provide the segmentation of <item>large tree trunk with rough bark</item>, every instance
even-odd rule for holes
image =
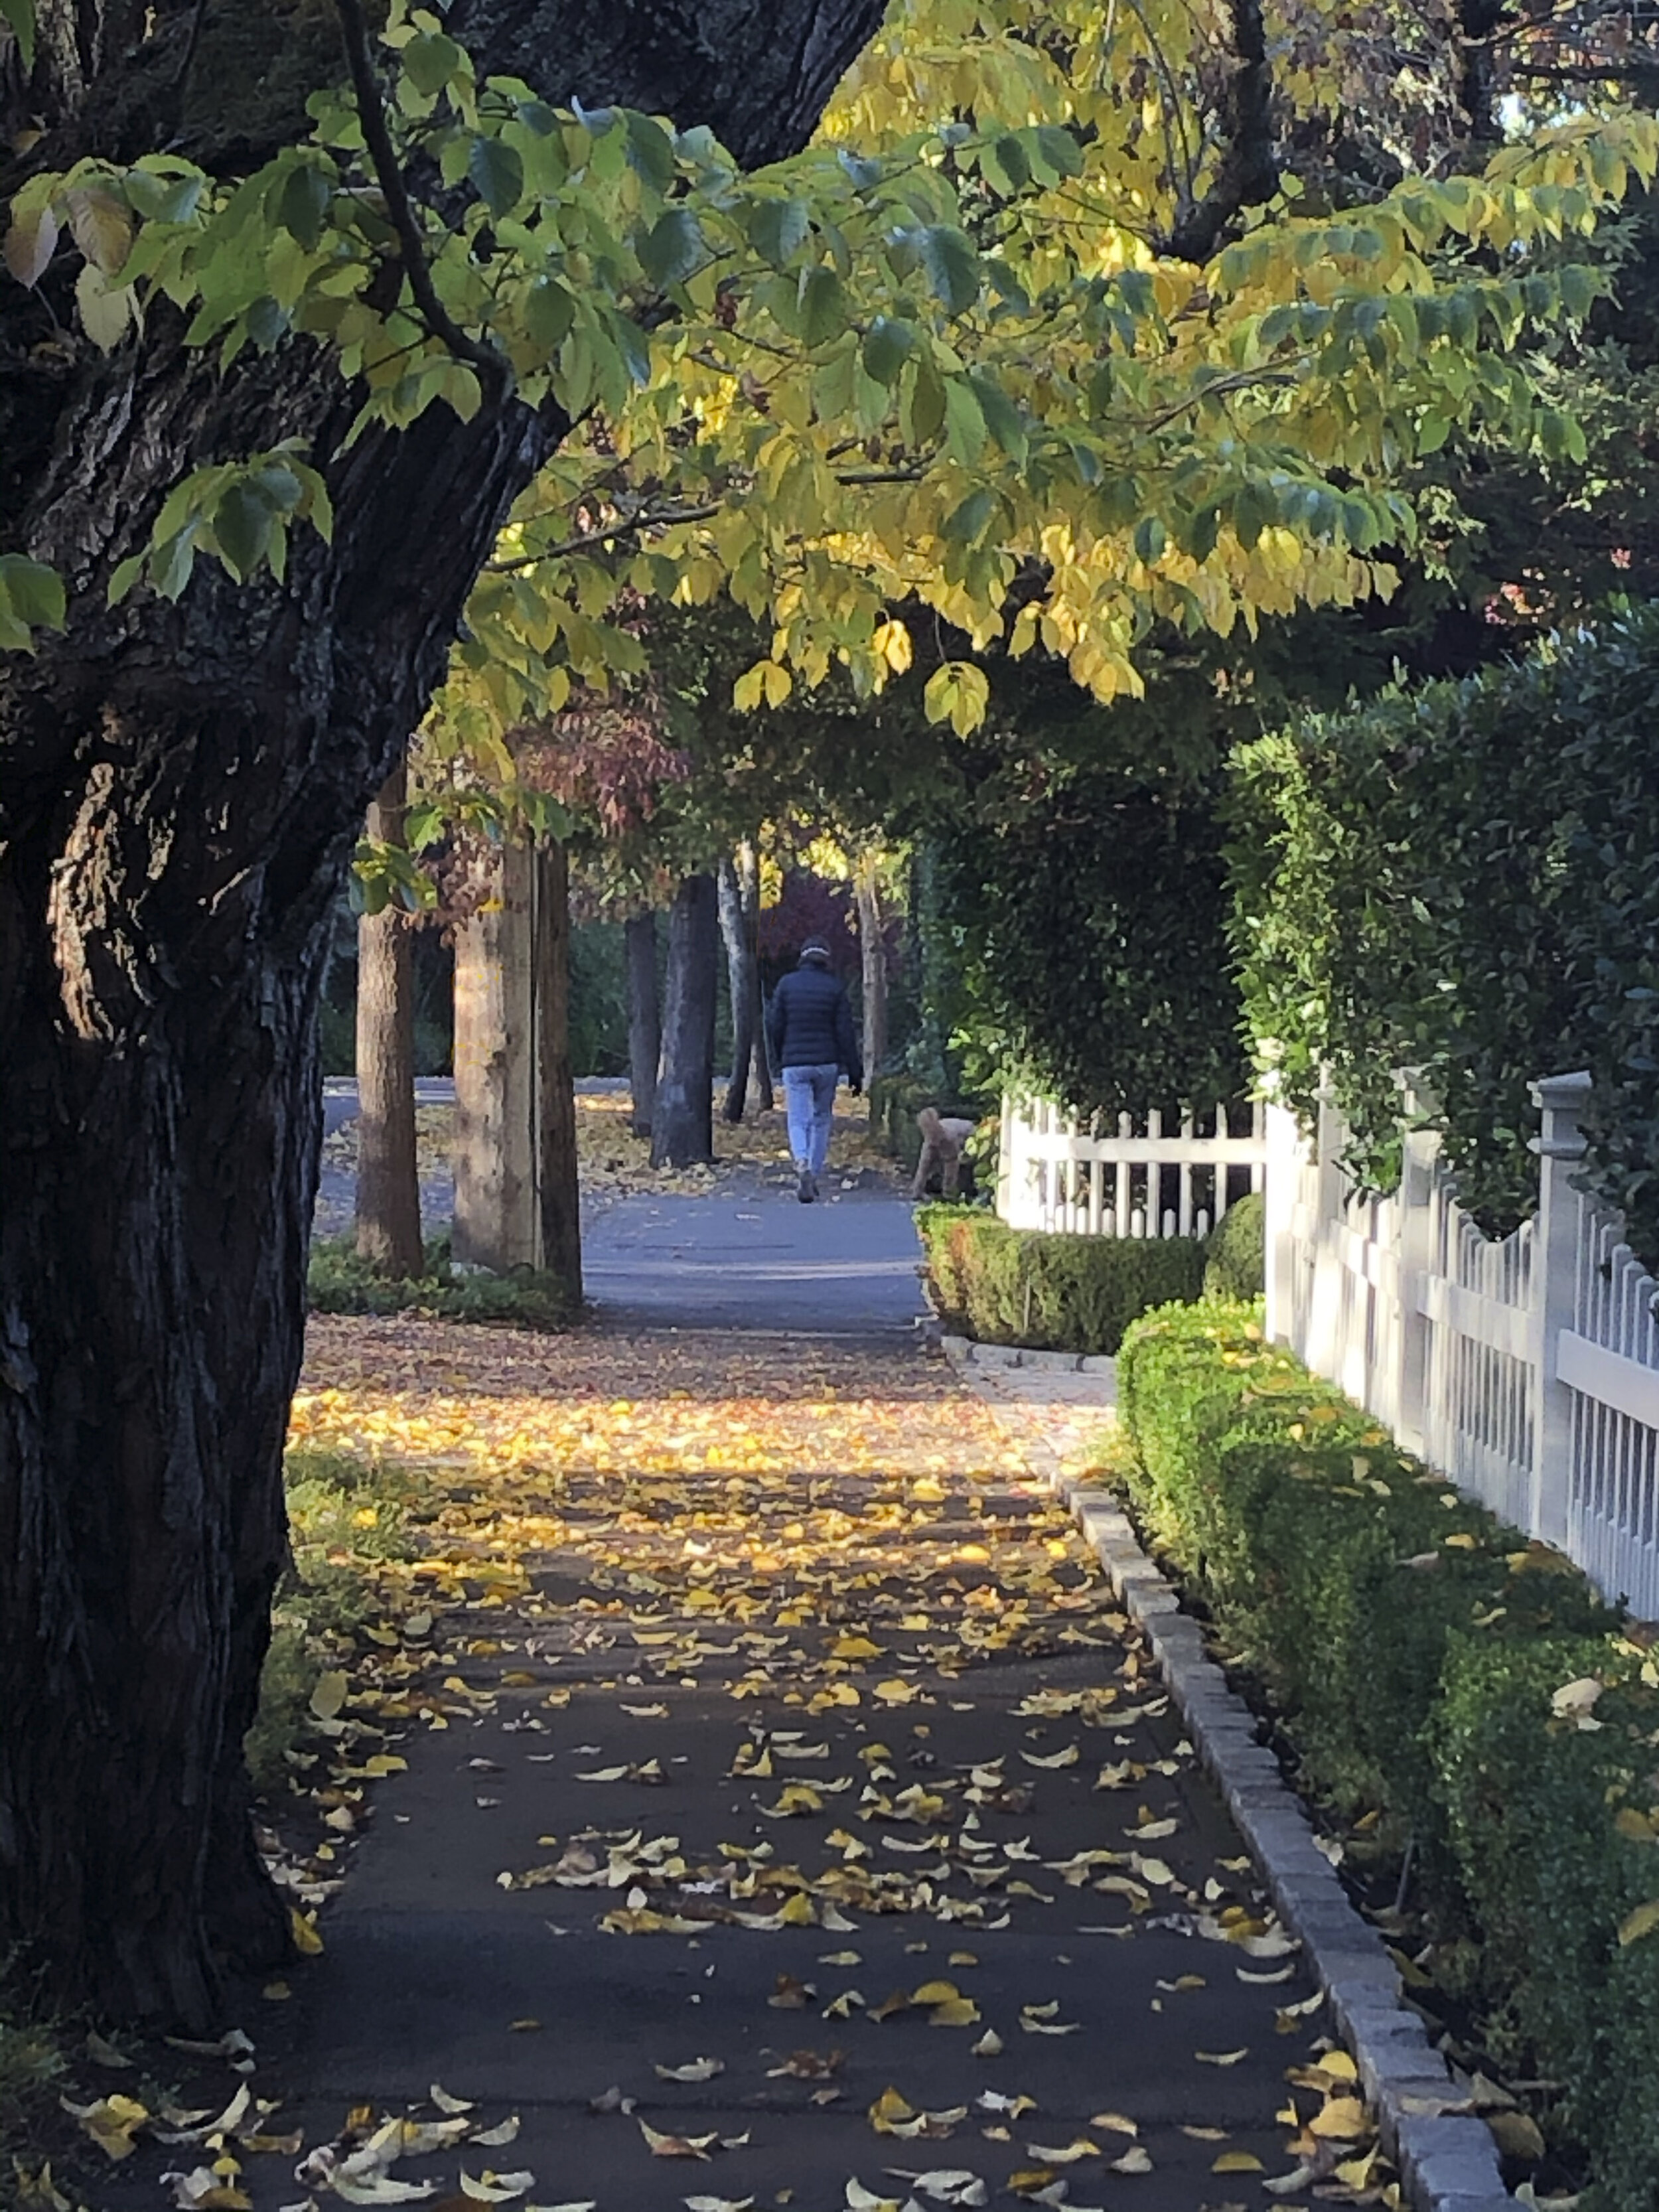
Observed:
[[[661,1010],[659,988],[656,913],[649,910],[629,918],[624,926],[631,1109],[630,1128],[635,1136],[651,1135],[661,1046]]]
[[[379,913],[359,917],[356,1014],[356,1067],[358,1097],[355,1231],[357,1255],[387,1276],[405,1279],[421,1274],[423,1259],[416,1124],[411,939],[408,918],[390,903]],[[400,761],[368,809],[367,836],[376,842],[402,845],[406,807],[406,768]]]
[[[713,1160],[714,1050],[720,942],[717,889],[714,876],[700,873],[684,879],[678,889],[670,914],[666,994],[663,1028],[663,1050],[653,1111],[652,1164],[681,1166]]]
[[[76,337],[55,270],[37,292],[0,295],[0,500],[6,543],[57,567],[73,598],[69,632],[6,664],[0,691],[0,1942],[41,1962],[59,1999],[201,2029],[215,2021],[223,1958],[258,1966],[283,1954],[287,1918],[254,1854],[240,1741],[255,1709],[272,1589],[286,1554],[280,1452],[303,1338],[305,1254],[320,1130],[316,1012],[331,913],[359,824],[440,680],[465,599],[508,509],[567,428],[556,411],[489,399],[467,424],[437,405],[401,435],[375,430],[347,445],[359,398],[308,343],[222,364],[186,350],[165,303],[106,361]],[[46,0],[33,78],[0,64],[0,123],[43,122],[35,149],[0,173],[0,195],[19,180],[19,164],[179,145],[232,173],[302,134],[305,94],[342,71],[327,12],[164,0],[151,9]],[[641,12],[589,0],[463,0],[447,19],[484,71],[513,71],[555,100],[620,100],[711,125],[749,164],[793,150],[879,15],[872,0],[727,0]],[[284,579],[235,588],[206,562],[176,605],[141,589],[112,611],[104,595],[113,563],[139,550],[169,487],[198,464],[265,449],[294,436],[326,477],[337,518],[331,542],[296,532]]]

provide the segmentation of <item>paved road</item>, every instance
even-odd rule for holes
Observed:
[[[584,1285],[602,1320],[612,1325],[884,1338],[912,1333],[922,1305],[916,1274],[919,1249],[908,1201],[889,1191],[836,1192],[829,1202],[804,1206],[787,1193],[767,1186],[734,1197],[633,1197],[592,1213],[585,1224]]]

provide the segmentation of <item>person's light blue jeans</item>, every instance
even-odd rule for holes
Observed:
[[[830,1137],[834,1102],[841,1073],[838,1064],[787,1066],[781,1071],[791,1154],[798,1169],[808,1169],[815,1176],[823,1170]]]

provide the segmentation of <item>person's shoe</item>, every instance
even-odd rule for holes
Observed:
[[[814,1202],[817,1196],[817,1180],[809,1168],[801,1168],[799,1176],[797,1194],[799,1201],[804,1204]]]

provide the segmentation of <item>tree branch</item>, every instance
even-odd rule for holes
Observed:
[[[497,402],[507,396],[514,382],[510,365],[496,349],[471,337],[456,323],[437,296],[426,257],[423,241],[386,124],[385,112],[373,65],[366,21],[359,0],[335,0],[367,150],[386,203],[387,215],[398,240],[399,255],[414,300],[430,332],[457,357],[478,369]]]
[[[1229,85],[1228,145],[1214,182],[1203,198],[1179,218],[1165,240],[1168,252],[1198,264],[1208,260],[1245,207],[1269,202],[1279,187],[1272,121],[1273,82],[1261,0],[1232,0],[1233,47],[1237,64]]]

